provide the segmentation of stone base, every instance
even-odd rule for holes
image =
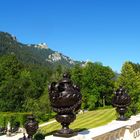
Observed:
[[[67,134],[63,133],[61,133],[57,132],[53,134],[53,136],[60,137],[69,138],[77,135],[77,133],[75,132]]]
[[[79,135],[67,138],[66,137],[62,137],[52,136],[53,135],[45,137],[45,140],[84,140],[83,136],[81,135]]]
[[[127,121],[129,119],[126,117],[122,117],[124,118],[119,117],[119,118],[115,120],[120,121]]]

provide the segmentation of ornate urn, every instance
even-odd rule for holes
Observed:
[[[51,105],[54,111],[58,113],[57,114],[55,117],[58,122],[61,123],[62,127],[62,129],[58,131],[54,134],[54,136],[67,137],[69,137],[77,135],[78,134],[69,128],[70,123],[74,121],[76,118],[76,112],[80,109],[82,100],[82,96],[80,92],[80,90],[77,86],[73,84],[68,73],[64,73],[66,74],[63,74],[63,79],[58,82],[59,83],[53,82],[49,87],[49,93]]]
[[[33,115],[31,115],[27,117],[28,119],[28,120],[25,124],[25,128],[28,135],[28,140],[32,140],[33,135],[37,132],[38,127],[38,123],[35,119]]]
[[[115,95],[112,100],[112,104],[115,108],[116,106],[116,110],[119,114],[119,118],[116,120],[127,120],[127,118],[123,115],[125,114],[127,110],[127,106],[130,104],[131,100],[130,96],[127,94],[124,88],[120,87],[120,88],[116,90]]]

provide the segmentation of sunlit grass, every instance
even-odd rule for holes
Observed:
[[[76,119],[70,126],[71,129],[74,129],[78,131],[84,130],[88,129],[93,128],[104,125],[110,122],[115,119],[116,119],[116,113],[114,109],[104,109],[102,110],[98,110],[85,112],[84,114],[78,114]],[[55,122],[53,123],[48,125],[41,128],[40,129],[41,132],[46,135],[52,134],[55,131],[61,129],[61,125],[59,123]]]

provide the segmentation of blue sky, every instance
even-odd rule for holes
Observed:
[[[94,62],[99,61],[103,63],[103,65],[108,65],[114,70],[119,72],[123,63],[128,60],[132,61],[136,63],[140,63],[140,1],[138,0],[0,0],[0,30],[8,32],[17,36],[18,40],[24,43],[35,43],[46,42],[51,49],[58,51],[76,60],[90,60]]]

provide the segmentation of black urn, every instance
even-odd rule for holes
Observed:
[[[26,140],[32,140],[34,134],[37,132],[38,128],[38,122],[36,121],[34,116],[32,115],[31,115],[27,117],[28,119],[24,126],[28,135],[28,139]]]
[[[65,137],[71,137],[76,135],[78,134],[69,128],[70,123],[74,121],[76,118],[76,112],[80,109],[82,100],[82,95],[81,95],[79,87],[73,84],[68,73],[64,73],[63,75],[63,79],[58,82],[59,83],[53,82],[49,87],[49,94],[51,105],[53,109],[57,114],[55,117],[58,122],[61,123],[62,127],[62,129],[58,131],[54,134],[54,136]]]
[[[126,119],[125,114],[127,110],[127,105],[128,107],[131,101],[131,97],[127,94],[125,89],[122,87],[121,87],[117,89],[115,93],[115,95],[112,100],[112,104],[115,108],[116,106],[116,110],[119,114],[119,118],[116,120],[121,120],[122,121],[127,120],[127,117]]]

